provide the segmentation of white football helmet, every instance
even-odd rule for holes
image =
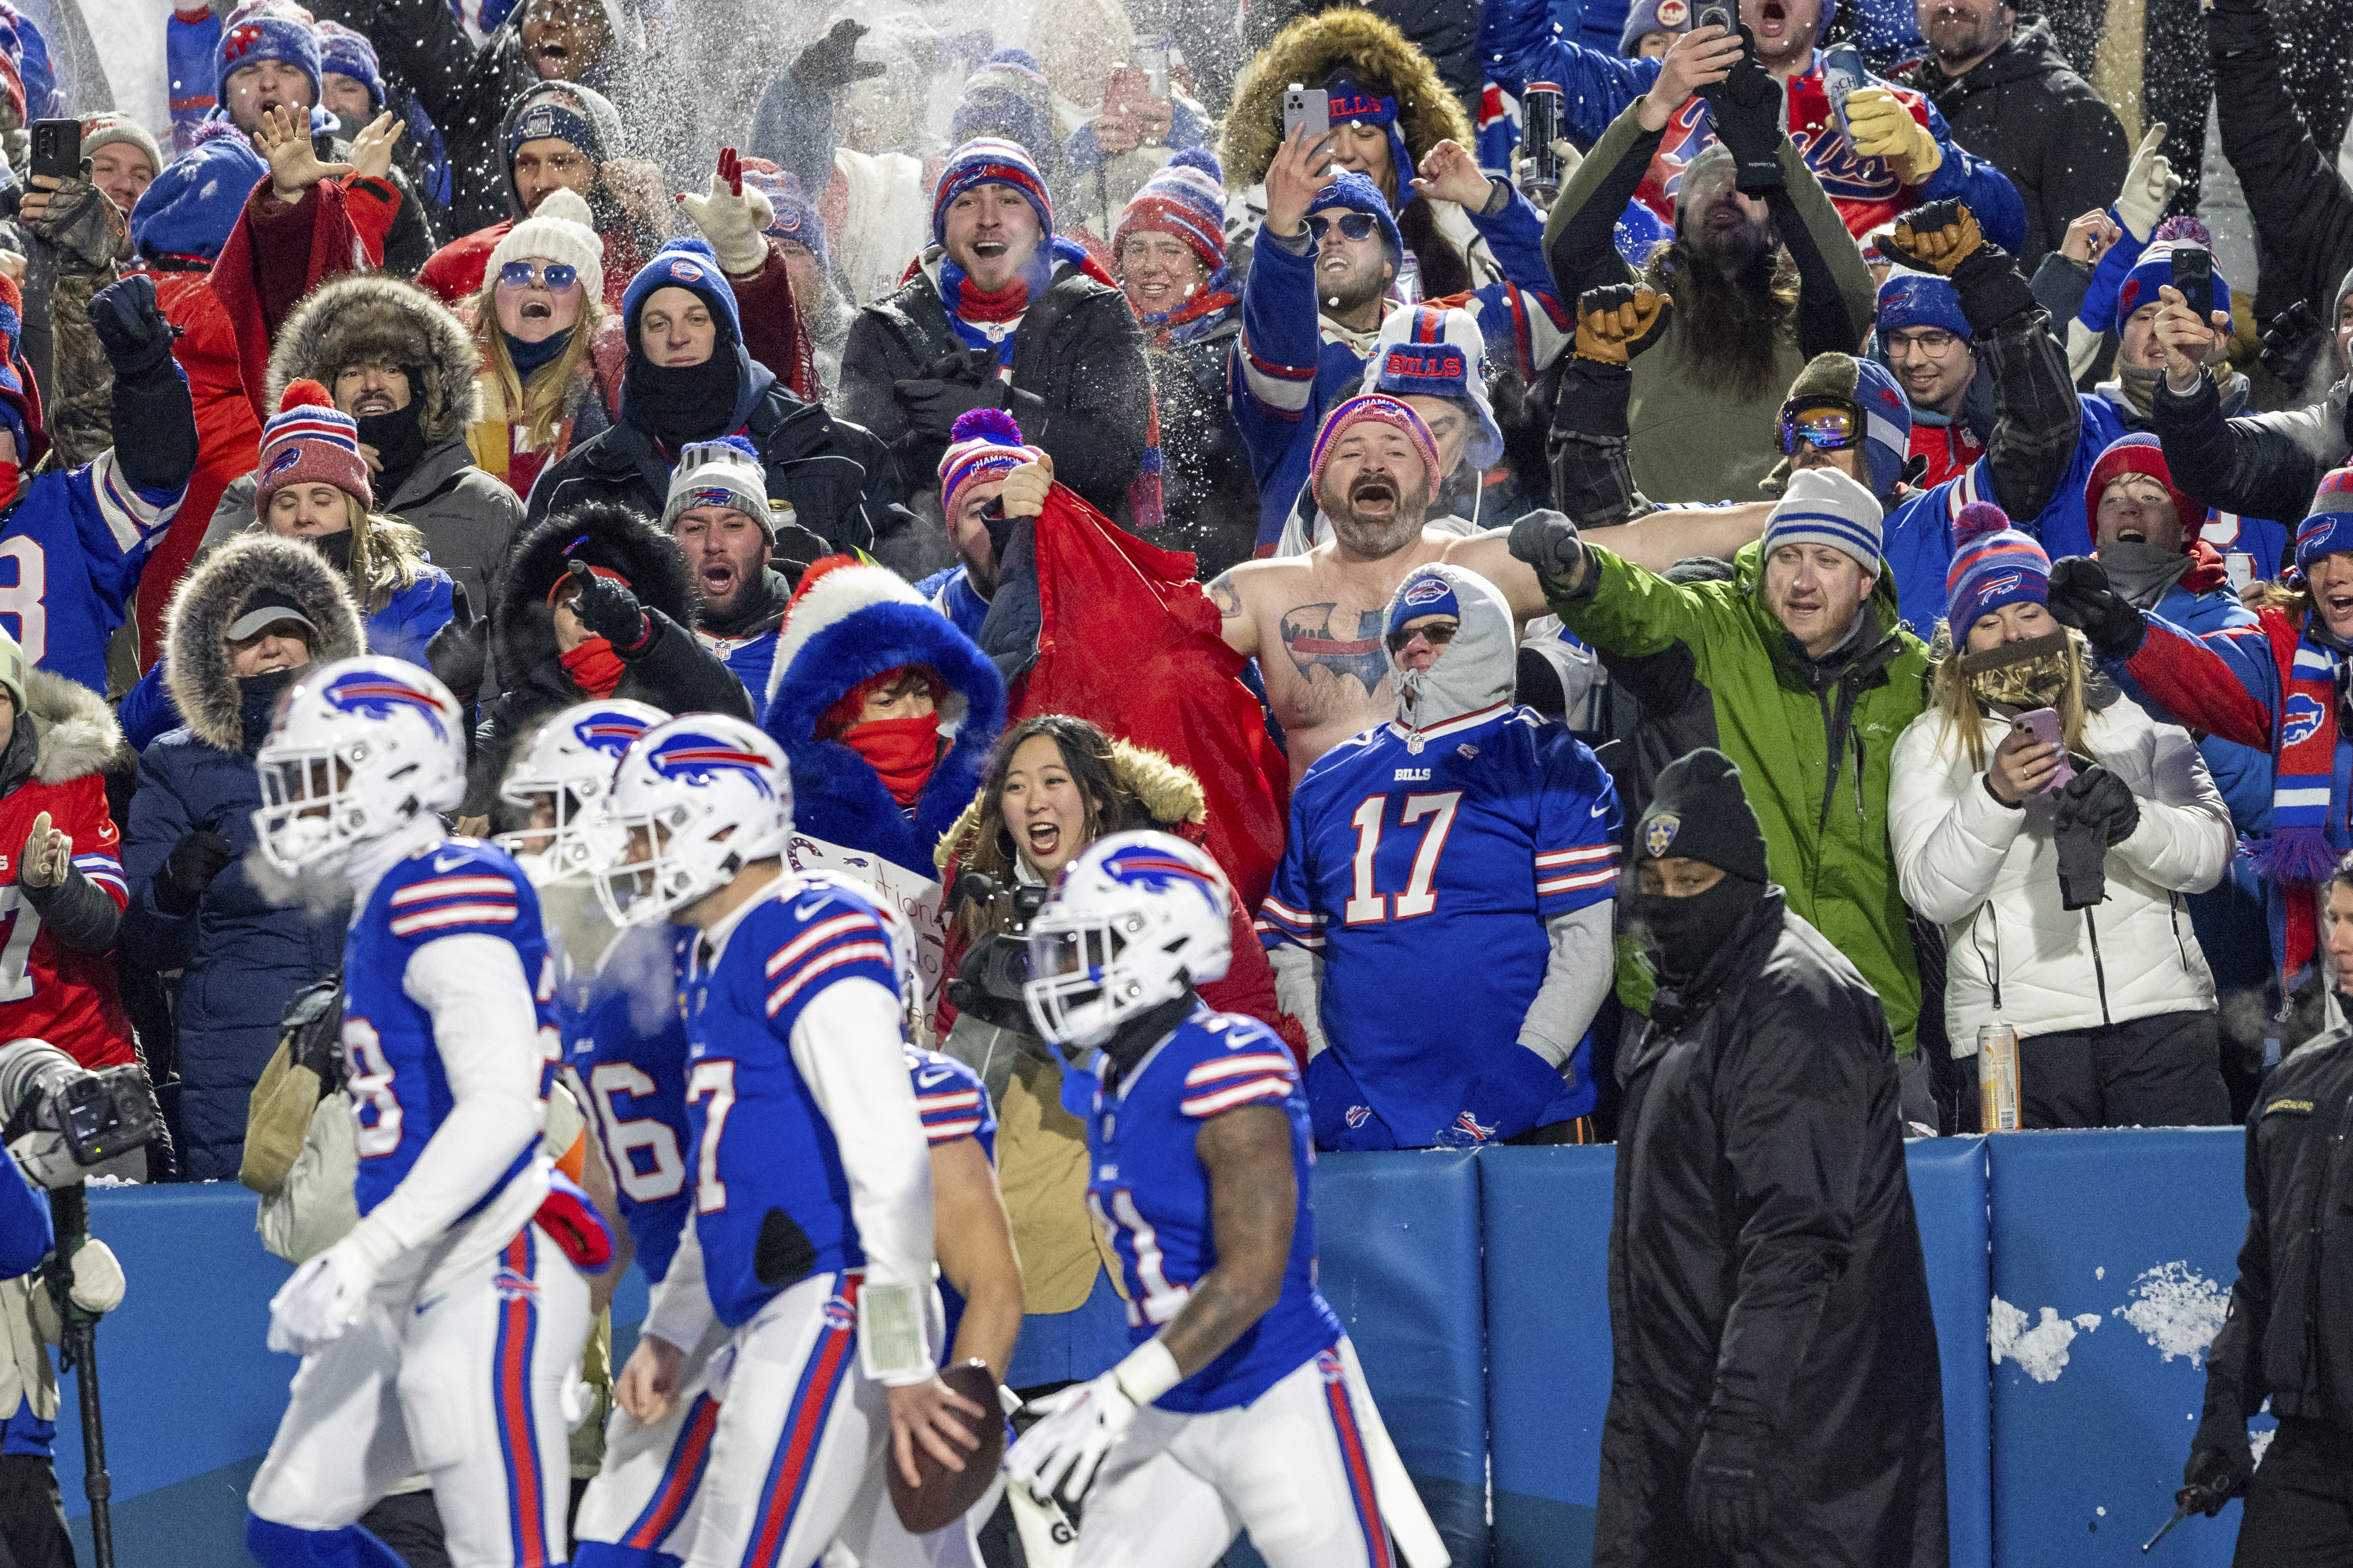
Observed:
[[[792,833],[788,763],[776,743],[749,721],[706,712],[674,719],[647,731],[627,752],[614,774],[598,832],[608,833],[611,858],[597,867],[597,894],[607,915],[617,925],[644,924],[663,919],[725,884],[745,864],[783,854]]]
[[[553,827],[533,826],[496,836],[493,841],[514,858],[535,886],[546,886],[580,874],[618,858],[617,847],[605,842],[612,831],[601,820],[601,807],[620,757],[646,731],[667,721],[670,715],[649,704],[626,699],[581,703],[557,713],[542,724],[513,764],[501,790],[501,798],[533,814],[543,808],[549,812]]]
[[[1232,894],[1223,872],[1207,852],[1166,833],[1136,830],[1105,837],[1087,847],[1062,870],[1052,896],[1029,925],[1030,975],[1024,987],[1024,1002],[1042,1038],[1058,1045],[1092,1047],[1104,1042],[1127,1016],[1179,996],[1187,981],[1197,985],[1224,978],[1230,964]]]
[[[360,847],[396,831],[423,814],[454,810],[464,798],[467,751],[461,708],[443,684],[421,667],[385,657],[365,655],[333,662],[310,673],[283,695],[256,761],[264,805],[252,815],[266,859],[281,873],[340,872]]]

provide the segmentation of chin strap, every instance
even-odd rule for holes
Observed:
[[[1177,995],[1134,1015],[1121,1024],[1100,1048],[1121,1075],[1132,1070],[1152,1048],[1167,1037],[1194,1010],[1198,999],[1188,976]]]

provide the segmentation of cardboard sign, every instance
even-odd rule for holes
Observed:
[[[828,870],[872,887],[879,902],[904,921],[912,936],[917,1044],[930,1047],[938,1037],[938,1007],[944,989],[944,895],[939,880],[923,878],[879,855],[846,848],[797,831],[786,847],[786,862],[796,871]]]

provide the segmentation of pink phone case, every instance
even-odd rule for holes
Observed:
[[[2072,763],[2063,749],[2060,719],[2054,709],[2047,707],[2017,714],[2012,721],[2012,729],[2031,733],[2039,742],[2061,748],[2056,772],[2040,793],[2048,794],[2066,784],[2074,776]]]

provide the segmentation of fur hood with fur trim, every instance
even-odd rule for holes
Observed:
[[[519,532],[500,583],[491,628],[498,668],[512,684],[559,654],[547,595],[574,556],[621,572],[642,606],[659,611],[682,628],[691,630],[697,622],[699,604],[686,562],[672,538],[629,507],[606,502],[585,502]]]
[[[1236,83],[1219,150],[1229,187],[1244,190],[1261,182],[1282,139],[1282,95],[1291,82],[1321,87],[1344,69],[1368,86],[1377,83],[1398,100],[1398,132],[1417,161],[1442,139],[1470,147],[1475,133],[1465,111],[1429,58],[1392,23],[1366,10],[1335,9],[1292,21],[1244,69]],[[1411,197],[1410,171],[1398,170],[1401,198]]]
[[[319,287],[299,305],[281,328],[270,354],[265,395],[269,407],[276,409],[290,382],[309,376],[332,388],[337,369],[360,360],[380,356],[413,369],[412,395],[422,402],[418,428],[430,446],[459,437],[480,416],[475,382],[480,357],[468,330],[437,297],[417,285],[382,272],[349,275]]]
[[[264,534],[245,534],[220,547],[181,582],[169,607],[164,680],[182,720],[197,739],[226,752],[243,751],[243,694],[233,670],[226,634],[258,588],[268,586],[287,593],[319,630],[312,663],[326,664],[366,651],[362,620],[343,576],[314,549],[298,541]]]
[[[920,875],[934,875],[934,848],[985,783],[992,752],[1006,720],[1005,686],[994,664],[963,633],[888,568],[860,563],[836,567],[806,586],[788,610],[770,674],[764,727],[784,750],[791,765],[796,827],[841,847],[876,854]],[[871,765],[845,742],[817,737],[825,711],[869,677],[908,664],[924,664],[937,672],[947,691],[939,708],[943,735],[949,739],[911,815],[902,811]]]
[[[1112,742],[1113,773],[1133,797],[1137,810],[1130,813],[1131,819],[1105,827],[1105,833],[1155,828],[1198,843],[1207,824],[1206,795],[1197,777],[1187,769],[1159,753],[1115,738]],[[934,849],[934,863],[944,874],[952,862],[969,857],[981,816],[986,791],[985,784]]]
[[[55,786],[105,770],[121,748],[122,735],[117,720],[103,697],[79,683],[36,667],[26,671],[26,715],[31,721],[37,742],[30,782]]]

